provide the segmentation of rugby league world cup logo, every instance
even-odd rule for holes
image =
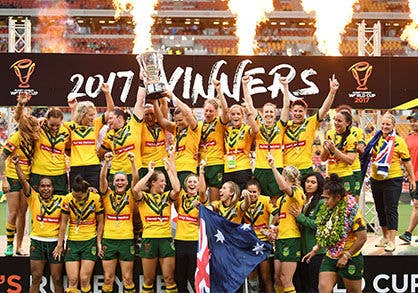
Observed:
[[[10,93],[13,96],[18,94],[24,92],[28,93],[33,96],[38,95],[38,91],[32,88],[29,83],[32,76],[35,70],[35,63],[31,59],[25,58],[26,59],[21,59],[13,63],[10,67],[14,72],[15,76],[16,76],[19,83],[17,87],[11,90]]]
[[[372,72],[373,68],[368,62],[364,61],[360,61],[351,66],[348,70],[349,72],[350,70],[352,74],[358,85],[356,89],[359,90],[363,91],[364,90],[368,90],[367,86],[367,82]]]
[[[20,83],[18,86],[20,88],[25,89],[30,87],[29,80],[35,69],[35,63],[30,59],[21,59],[12,64],[10,68],[14,70],[14,72],[18,79]]]

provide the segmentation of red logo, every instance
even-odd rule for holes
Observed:
[[[30,78],[33,73],[35,69],[35,63],[30,59],[21,59],[12,64],[10,68],[14,68],[13,69],[20,83],[18,86],[20,88],[29,88],[30,86],[29,82]]]

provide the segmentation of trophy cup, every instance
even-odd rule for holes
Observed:
[[[144,81],[146,90],[147,98],[152,100],[164,97],[162,93],[166,90],[165,84],[161,80],[161,74],[163,71],[163,56],[161,53],[154,51],[147,51],[139,55],[138,54],[136,58],[139,64],[145,79]]]

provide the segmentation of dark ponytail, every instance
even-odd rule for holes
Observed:
[[[90,186],[88,182],[83,179],[81,175],[77,175],[74,179],[72,183],[71,188],[73,192],[79,192],[86,193],[88,189]]]
[[[345,196],[346,195],[346,191],[344,187],[344,183],[343,179],[333,172],[330,176],[325,179],[324,187],[323,189],[328,191],[328,194],[333,197],[341,196]]]

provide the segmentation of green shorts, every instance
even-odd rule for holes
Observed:
[[[351,280],[361,280],[363,275],[364,267],[364,262],[363,255],[359,254],[348,261],[346,267],[342,268],[337,267],[337,263],[338,259],[333,259],[325,255],[320,268],[320,272],[336,272],[340,277]]]
[[[345,176],[340,178],[343,180],[345,190],[349,193],[353,195],[355,195],[355,180],[353,175],[348,175],[350,176]]]
[[[48,241],[40,241],[35,239],[31,239],[30,248],[30,259],[33,260],[47,261],[49,263],[53,264],[57,264],[62,263],[62,257],[60,261],[55,259],[54,258],[52,254],[58,242],[56,241],[46,242]]]
[[[70,261],[75,261],[86,260],[97,261],[97,248],[96,237],[92,238],[92,239],[84,241],[74,241],[68,240],[67,242],[67,246],[65,255],[64,260],[65,262]]]
[[[57,175],[58,176],[41,175],[32,173],[30,177],[30,185],[33,186],[36,191],[38,191],[38,186],[41,178],[46,177],[50,178],[52,180],[54,188],[54,194],[60,195],[64,195],[68,194],[69,190],[68,189],[68,179],[67,174]]]
[[[169,179],[168,174],[164,167],[156,167],[155,170],[161,171],[165,176],[166,180],[166,184],[165,191],[171,190],[172,188],[171,183]],[[138,173],[139,175],[139,179],[143,178],[148,172],[148,168],[143,167],[142,169],[141,167]]]
[[[254,176],[256,177],[259,182],[261,186],[261,194],[265,195],[266,196],[276,196],[278,197],[283,195],[284,193],[279,187],[276,181],[272,170],[270,169],[264,169],[256,168],[254,171]],[[283,168],[277,168],[277,169],[280,173],[282,172]]]
[[[301,258],[301,238],[290,238],[286,239],[279,239],[275,241],[275,250],[274,259],[278,259],[282,262],[299,262]]]
[[[353,171],[354,185],[354,191],[353,195],[356,196],[360,196],[361,188],[363,183],[362,178],[361,171]]]
[[[224,170],[224,165],[222,164],[222,165],[205,166],[205,177],[206,183],[208,187],[217,187],[221,189]]]
[[[15,179],[7,177],[7,180],[10,186],[10,188],[9,192],[17,192],[21,190],[23,188],[21,184],[19,179]]]
[[[122,261],[135,261],[135,245],[133,239],[102,239],[102,247],[105,253],[104,252],[103,260],[109,260],[118,259]]]
[[[174,243],[172,238],[143,238],[142,241],[139,256],[143,258],[160,258],[171,257],[175,256],[175,248]]]

